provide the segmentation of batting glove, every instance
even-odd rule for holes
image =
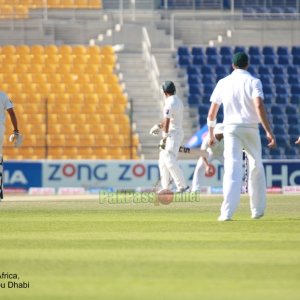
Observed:
[[[164,150],[166,146],[166,139],[164,138],[160,140],[159,146],[160,150]]]
[[[14,143],[14,147],[19,148],[22,144],[23,140],[23,136],[17,131],[14,131],[12,135],[10,135],[9,140],[12,143]]]
[[[152,136],[157,136],[159,133],[161,129],[160,125],[159,124],[155,124],[150,130],[149,134],[154,135]]]

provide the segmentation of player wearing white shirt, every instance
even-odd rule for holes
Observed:
[[[11,101],[5,93],[0,91],[0,197],[2,200],[3,196],[3,142],[4,138],[5,128],[6,110],[9,113],[11,121],[12,124],[14,129],[13,133],[10,137],[9,140],[14,143],[15,146],[18,147],[21,145],[22,141],[22,136],[20,135],[18,130],[17,119],[15,115],[13,107],[13,103]]]
[[[213,144],[215,140],[213,129],[216,123],[216,118],[220,105],[223,104],[224,118],[224,157],[223,202],[221,208],[221,214],[218,219],[220,221],[226,221],[231,220],[240,200],[243,173],[242,168],[242,151],[245,150],[249,161],[249,180],[248,185],[249,189],[251,216],[254,219],[258,219],[264,215],[266,204],[266,186],[264,170],[261,155],[261,142],[258,127],[258,123],[262,124],[269,142],[268,147],[272,148],[276,148],[276,141],[269,124],[263,102],[264,95],[263,94],[261,81],[246,71],[248,66],[248,56],[242,52],[234,54],[233,61],[233,65],[234,71],[228,76],[219,81],[211,96],[211,105],[208,115],[207,121],[209,129],[209,145]]]
[[[184,108],[180,98],[175,95],[176,91],[175,84],[171,81],[165,81],[162,86],[166,98],[163,113],[164,119],[161,124],[155,125],[151,128],[150,133],[151,134],[157,135],[161,127],[163,131],[163,138],[160,144],[159,166],[161,178],[162,189],[169,189],[171,176],[174,181],[178,192],[182,192],[188,189],[182,171],[179,166],[177,159],[179,149],[183,140],[184,134],[182,126]]]
[[[202,150],[206,150],[209,154],[208,153],[208,158],[200,157],[198,161],[194,172],[191,191],[194,192],[199,192],[201,187],[201,180],[203,177],[204,173],[209,174],[212,172],[214,167],[211,163],[213,160],[217,160],[222,163],[224,160],[223,155],[224,149],[223,128],[223,124],[218,123],[214,129],[214,134],[216,139],[213,145],[209,146],[209,135],[206,136],[203,141],[201,147]]]

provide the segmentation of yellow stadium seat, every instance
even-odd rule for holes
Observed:
[[[97,94],[87,94],[85,95],[84,96],[84,101],[85,103],[94,104],[94,105],[99,103],[99,98]]]
[[[72,47],[68,45],[61,45],[63,46],[59,46],[58,49],[58,53],[61,54],[72,54]],[[66,1],[68,0],[63,0]]]
[[[79,135],[76,133],[69,135],[63,135],[65,136],[66,144],[70,145],[71,146],[79,146],[80,144],[80,135]]]
[[[44,53],[47,55],[54,55],[58,54],[58,49],[56,45],[49,45],[45,47],[44,48]]]
[[[63,130],[62,133],[67,134],[75,134],[76,132],[76,125],[74,124],[64,124],[62,130]]]
[[[76,0],[76,6],[79,8],[87,8],[88,6],[88,0]]]
[[[64,55],[60,55],[59,60],[59,64],[72,64],[73,62],[73,55],[71,54],[62,54]]]
[[[44,54],[45,50],[44,52],[45,48],[43,46],[39,45],[34,45],[30,47],[30,53],[34,55],[35,57],[35,55],[39,55]]]
[[[99,84],[103,84],[104,83],[104,79],[103,75],[99,74],[94,74],[90,76],[91,83],[93,83],[97,85]]]
[[[16,54],[22,55],[25,54],[30,54],[30,47],[26,45],[20,45],[16,47]]]
[[[72,94],[68,95],[70,96],[70,102],[76,104],[84,103],[84,94],[80,93],[75,93],[77,94]]]
[[[48,134],[47,137],[47,141],[49,148],[49,149],[53,147],[54,146],[64,146],[65,144],[65,137],[62,135],[58,135],[60,134],[56,135]]]
[[[45,59],[45,64],[48,65],[55,65],[59,64],[59,56],[57,55],[47,55],[47,57]]]
[[[110,113],[110,105],[104,104],[100,104],[102,105],[98,105],[96,109],[98,113],[101,113],[106,114]]]
[[[75,56],[73,61],[74,65],[87,64],[87,56],[83,55],[81,56]]]
[[[103,113],[100,117],[100,122],[103,124],[114,124],[114,122],[118,122],[118,119],[115,119],[114,115],[104,114]]]
[[[73,114],[77,114],[82,112],[82,104],[73,104],[68,107],[68,112]]]
[[[14,69],[14,73],[23,74],[29,73],[28,72],[28,70],[32,67],[29,65],[23,64],[21,65],[19,64],[15,66]]]
[[[31,56],[28,54],[23,54],[18,57],[20,58],[18,58],[16,63],[19,64],[31,64]]]
[[[102,114],[101,116],[98,114],[93,114],[91,115],[87,114],[86,117],[87,115],[86,120],[87,118],[86,122],[89,122],[87,123],[94,125],[103,123],[102,122]]]
[[[114,66],[116,61],[116,60],[115,56],[105,55],[107,56],[102,57],[101,62],[103,65],[107,65]]]
[[[14,17],[19,19],[23,19],[28,17],[28,7],[24,5],[15,5],[14,8]]]
[[[42,94],[46,95],[50,93],[51,89],[51,88],[50,84],[42,83],[38,84],[36,86],[36,92]]]
[[[24,84],[32,84],[33,80],[32,79],[32,75],[30,74],[26,74],[27,73],[23,74],[15,74],[18,76],[17,81],[18,82]]]
[[[78,84],[74,83],[75,84],[67,84],[66,87],[66,93],[72,94],[76,94],[80,92],[80,89]]]
[[[80,114],[78,115],[71,115],[73,116],[71,120],[71,122],[78,125],[81,124],[88,124],[89,118],[90,117],[89,114],[87,119],[86,114]]]
[[[72,53],[75,55],[83,55],[87,53],[87,51],[86,47],[79,45],[75,46],[74,45]],[[77,1],[78,3],[78,0]]]
[[[89,64],[101,64],[102,62],[102,57],[99,55],[91,55],[87,58],[86,63]]]
[[[62,82],[66,84],[76,83],[77,82],[76,77],[77,79],[77,75],[71,74],[67,74],[69,73],[65,74],[62,76],[61,77]]]
[[[48,73],[50,74],[45,75],[47,74],[44,74],[46,78],[46,82],[51,84],[55,84],[60,83],[62,82],[62,78],[60,74],[52,73]]]
[[[7,88],[7,92],[12,93],[16,93],[14,94],[24,92],[22,88],[22,85],[17,83],[12,83],[8,84]]]
[[[112,94],[102,94],[99,98],[100,103],[104,103],[108,104],[113,105],[114,101],[114,98]]]
[[[91,84],[87,83],[83,83],[81,84],[80,85],[80,91],[85,94],[93,94],[94,92],[94,86]]]
[[[126,125],[130,123],[129,116],[124,114],[120,114],[120,116],[119,114],[116,121],[120,124],[124,124]]]
[[[125,111],[125,106],[122,104],[114,104],[111,108],[111,113],[118,114],[123,114]]]
[[[101,51],[100,49],[102,55],[109,56],[114,55],[114,51],[112,47],[113,46],[105,46],[101,47]]]
[[[71,71],[71,67],[70,65],[62,64],[64,65],[59,65],[57,68],[56,72],[63,75],[70,73],[72,73]]]
[[[11,54],[11,55],[16,53],[16,47],[13,45],[4,45],[6,46],[2,46],[1,49],[1,53],[7,55],[7,54]]]
[[[94,92],[98,94],[104,94],[108,92],[107,86],[103,84],[95,84],[94,87]]]
[[[81,83],[85,83],[83,84],[90,83],[90,76],[87,74],[79,74],[76,79],[76,82]]]
[[[3,63],[5,63],[5,65],[13,65],[17,63],[17,56],[14,54],[5,54],[2,59],[3,59]]]
[[[59,8],[60,6],[60,0],[47,0],[48,7],[51,8]]]
[[[1,82],[9,84],[14,83],[18,83],[18,78],[17,74],[5,74],[3,77],[3,81]]]
[[[79,124],[75,125],[75,132],[78,134],[89,134],[90,132],[90,125],[88,124]]]
[[[33,83],[34,84],[28,85],[24,84],[23,86],[22,84],[22,91],[23,93],[32,94],[36,93],[36,91],[37,85]]]
[[[76,65],[77,64],[73,65],[69,68],[69,72],[75,74],[76,74],[79,75],[77,74],[87,73],[86,70],[86,66],[82,64]]]
[[[40,83],[44,83],[48,82],[46,74],[34,74],[30,75],[32,76],[32,82],[39,84]]]
[[[65,84],[60,83],[58,84],[51,84],[51,92],[57,94],[61,94],[65,93],[66,88]]]
[[[40,65],[45,63],[45,55],[41,54],[35,54],[37,55],[33,55],[31,59],[31,63],[34,64],[40,64]]]
[[[65,0],[61,1],[61,5],[60,3],[61,8],[73,8],[75,6],[74,3],[76,1],[72,0]]]
[[[49,156],[53,156],[57,158],[60,158],[62,156],[63,152],[63,151],[62,147],[49,147],[48,150],[48,154]]]
[[[87,48],[87,53],[91,55],[100,55],[101,51],[100,52],[100,47],[98,46],[90,46],[88,47]]]
[[[94,154],[101,157],[99,157],[100,159],[102,156],[106,156],[108,152],[108,151],[106,147],[96,147],[92,148]]]
[[[32,74],[39,74],[43,73],[43,69],[41,65],[30,65],[32,66],[28,67],[28,72]]]
[[[31,0],[31,7],[34,8],[40,8],[44,6],[44,0]]]
[[[65,146],[64,148],[63,146],[63,154],[67,156],[69,157],[67,158],[72,158],[76,156],[78,152],[78,148],[76,147]]]

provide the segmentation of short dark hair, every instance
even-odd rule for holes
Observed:
[[[238,53],[234,54],[232,61],[233,65],[234,65],[239,68],[244,68],[248,65],[249,61],[248,55],[246,53],[242,52],[236,52]]]
[[[177,91],[176,90],[175,84],[171,81],[166,81],[162,84],[162,88],[164,93],[173,94]]]

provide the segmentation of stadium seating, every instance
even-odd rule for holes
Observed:
[[[300,47],[296,46],[289,48],[285,46],[274,47],[268,46],[261,47],[253,46],[247,48],[238,46],[234,47],[223,46],[219,48],[213,47],[204,48],[198,47],[194,47],[190,49],[185,46],[181,46],[184,51],[184,56],[190,63],[182,65],[180,58],[180,51],[177,52],[178,60],[178,66],[186,70],[187,78],[187,82],[189,86],[188,102],[190,106],[198,108],[199,116],[199,126],[204,125],[208,108],[210,95],[217,81],[227,75],[232,71],[231,66],[232,53],[239,51],[244,51],[248,53],[250,58],[250,65],[248,70],[252,75],[261,79],[263,85],[264,97],[264,101],[267,111],[271,117],[271,122],[278,139],[279,150],[273,151],[264,151],[265,158],[291,158],[292,154],[298,155],[297,149],[294,151],[290,150],[294,145],[294,141],[300,133],[300,120],[299,122],[300,104]],[[223,62],[224,57],[228,58],[228,63]],[[197,63],[193,63],[195,60],[197,56]],[[285,152],[286,148],[290,151]]]
[[[45,46],[9,46],[0,47],[0,67],[1,90],[6,91],[14,103],[20,130],[24,135],[24,147],[15,150],[8,142],[8,135],[11,130],[10,120],[6,120],[7,132],[4,149],[5,158],[34,159],[46,158],[61,159],[73,158],[126,159],[137,157],[138,137],[131,133],[129,117],[126,113],[127,99],[123,94],[117,77],[114,73],[115,56],[111,46],[100,47],[96,46]],[[92,152],[93,147],[106,150]],[[78,64],[82,68],[77,68]]]

